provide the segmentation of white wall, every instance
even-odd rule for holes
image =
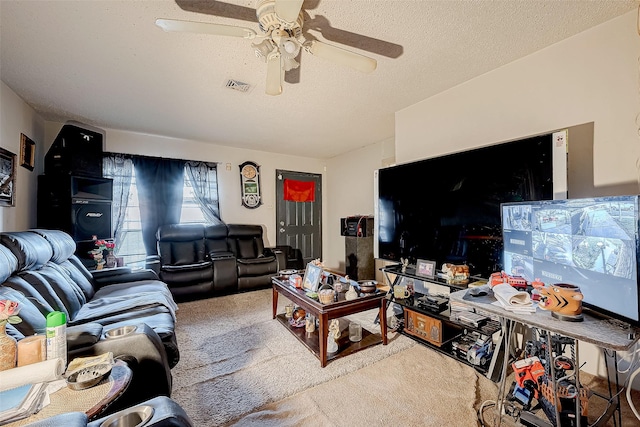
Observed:
[[[396,158],[398,162],[406,162],[514,139],[588,122],[594,122],[594,183],[596,187],[632,183],[637,187],[640,144],[637,116],[640,112],[640,96],[638,59],[640,55],[640,39],[637,32],[637,11],[633,11],[428,99],[396,113]],[[585,369],[591,373],[605,374],[601,355],[593,346],[585,345],[581,347],[581,361],[587,361]]]
[[[324,260],[327,267],[341,271],[345,271],[345,238],[340,235],[340,218],[358,215],[374,215],[374,188],[373,181],[374,171],[383,166],[383,160],[393,156],[393,138],[360,148],[329,160],[327,170],[327,183],[329,196],[329,204],[325,222],[325,229],[328,236],[328,245],[324,253]]]
[[[16,155],[15,207],[0,207],[0,231],[16,231],[36,227],[36,210],[37,176],[43,172],[44,146],[44,120],[3,82],[0,81],[0,146]],[[20,138],[22,132],[36,143],[35,169],[32,171],[20,166]]]
[[[280,169],[323,174],[324,166],[322,160],[221,146],[197,141],[180,139],[113,129],[104,129],[106,133],[105,150],[111,152],[214,162],[218,162],[218,171],[220,206],[222,220],[226,223],[262,225],[266,231],[265,244],[272,246],[276,244],[275,177],[275,170]],[[260,165],[262,196],[263,204],[255,209],[247,209],[241,205],[239,165],[248,160],[254,161]],[[59,123],[47,122],[46,127],[47,148],[51,145],[63,124]],[[323,193],[323,217],[326,213],[327,193],[326,189]],[[326,254],[326,243],[324,237],[327,233],[323,229],[323,246]],[[326,188],[325,179],[323,175],[323,188]]]
[[[396,158],[399,163],[520,138],[588,122],[595,122],[594,147],[594,178],[596,186],[637,181],[640,146],[636,116],[640,111],[638,56],[640,51],[640,40],[636,28],[637,10],[612,20],[421,102],[396,113]]]

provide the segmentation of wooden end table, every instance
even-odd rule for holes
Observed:
[[[125,392],[133,377],[132,371],[124,361],[117,360],[113,366],[109,377],[93,387],[83,390],[72,390],[66,387],[55,392],[50,395],[50,404],[38,412],[28,417],[5,425],[4,427],[20,427],[51,417],[70,412],[84,412],[90,421],[99,417]]]
[[[387,346],[386,303],[386,293],[379,291],[372,294],[365,294],[353,300],[341,300],[327,304],[323,304],[318,301],[308,297],[303,289],[296,288],[286,279],[275,276],[272,280],[272,287],[273,319],[277,319],[303,344],[320,360],[321,367],[326,367],[327,361],[348,355],[368,347],[381,343]],[[348,336],[348,322],[340,318],[340,326],[341,334],[338,340],[338,351],[328,356],[327,351],[327,345],[328,329],[330,320],[335,319],[376,308],[379,308],[381,334],[374,334],[362,328],[362,340],[358,342],[350,342]],[[319,329],[309,335],[304,327],[300,328],[290,325],[285,315],[277,313],[278,299],[279,293],[303,309],[307,312],[319,319]]]

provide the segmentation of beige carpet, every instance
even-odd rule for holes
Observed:
[[[183,407],[198,427],[221,426],[372,426],[395,425],[418,426],[478,426],[477,411],[485,400],[494,400],[498,391],[496,385],[469,367],[414,342],[407,337],[391,333],[389,346],[379,345],[331,362],[324,368],[320,368],[319,361],[276,320],[271,319],[271,290],[265,290],[179,304],[177,335],[181,353],[181,362],[173,369],[174,383],[172,397]],[[376,314],[375,310],[354,317],[368,330],[378,333],[379,329],[373,322]],[[623,426],[640,425],[623,401]],[[605,408],[594,401],[590,415]],[[603,388],[604,384],[595,380],[587,385]],[[279,298],[280,311],[284,311],[285,298]],[[486,422],[492,418],[490,408],[485,414]],[[502,425],[514,425],[504,419]]]
[[[478,425],[475,406],[478,392],[489,395],[496,386],[485,378],[478,377],[474,370],[438,353],[421,346],[415,346],[355,372],[306,390],[281,401],[268,405],[238,420],[237,426],[285,427],[290,426],[438,426],[474,427]]]
[[[399,335],[391,334],[388,346],[378,345],[330,362],[326,368],[320,368],[319,360],[276,320],[271,319],[271,289],[179,304],[176,332],[182,360],[172,371],[174,379],[172,397],[185,408],[197,426],[215,426],[225,424],[243,416],[266,404],[283,399],[314,386],[337,378],[416,345],[414,341]],[[377,312],[373,311],[355,316],[365,329],[379,332],[379,326],[373,324]],[[283,313],[286,299],[280,297],[279,305]]]

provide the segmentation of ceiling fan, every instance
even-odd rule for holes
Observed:
[[[282,83],[286,72],[297,70],[300,64],[297,59],[302,50],[311,54],[357,70],[366,73],[374,71],[377,66],[377,61],[370,57],[316,40],[313,36],[307,35],[308,39],[303,35],[303,27],[305,20],[303,8],[304,0],[257,0],[256,10],[219,1],[186,1],[176,0],[177,4],[183,9],[239,19],[249,20],[249,11],[254,12],[253,21],[257,17],[261,33],[256,33],[252,28],[219,24],[168,19],[156,19],[156,25],[168,32],[191,32],[244,38],[256,41],[252,45],[257,56],[267,63],[266,93],[270,95],[278,95],[282,93]],[[359,46],[372,46],[368,42],[377,40],[347,32],[332,30],[317,16],[310,20],[312,29],[320,31],[326,38],[331,39],[331,34],[341,36],[349,44]],[[388,52],[394,52],[387,56],[398,57],[402,52],[402,46],[399,50],[382,49]],[[313,25],[317,19],[318,25]]]

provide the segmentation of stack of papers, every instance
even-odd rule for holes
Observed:
[[[509,311],[520,313],[533,313],[536,311],[536,307],[533,303],[529,294],[524,291],[519,291],[508,284],[504,283],[503,284],[495,285],[492,289],[497,301],[493,304],[498,305]]]
[[[38,383],[36,384],[27,384],[0,392],[0,424],[2,424],[25,418],[39,411],[40,410],[47,395],[46,388],[47,383]]]

